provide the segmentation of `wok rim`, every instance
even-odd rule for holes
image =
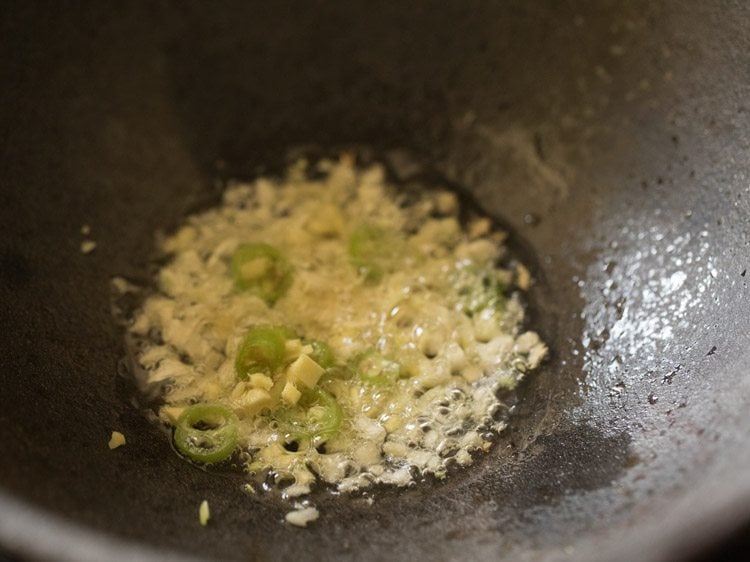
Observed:
[[[704,488],[698,497],[688,498],[694,503],[706,506],[698,513],[686,511],[687,516],[670,520],[667,527],[649,525],[649,520],[628,528],[615,542],[609,542],[606,537],[596,537],[575,555],[580,560],[631,560],[635,558],[645,561],[694,559],[722,546],[725,541],[750,521],[750,483],[739,472],[733,480],[723,480],[720,492]],[[196,562],[209,560],[172,549],[163,549],[134,540],[123,538],[76,523],[50,511],[46,511],[19,500],[0,489],[0,544],[12,554],[35,559],[79,562],[109,560],[114,562],[131,560],[178,562]],[[550,559],[560,550],[548,548],[539,552],[541,559]],[[678,502],[668,502],[668,512],[679,510]],[[667,516],[671,513],[651,513],[652,518]]]

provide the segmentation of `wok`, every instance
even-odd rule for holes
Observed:
[[[686,558],[712,545],[750,518],[750,378],[750,276],[750,8],[745,2],[549,2],[349,2],[200,2],[6,4],[0,21],[0,135],[0,358],[0,545],[21,558],[72,560],[293,559],[353,559],[661,560]],[[243,496],[236,476],[208,474],[177,458],[164,435],[133,402],[134,387],[116,368],[124,352],[122,332],[110,313],[109,279],[116,275],[147,284],[158,230],[174,229],[188,213],[217,201],[223,177],[248,177],[279,169],[290,150],[333,150],[358,147],[387,160],[396,177],[408,182],[418,170],[464,189],[511,230],[515,253],[531,264],[537,282],[529,297],[531,321],[551,347],[551,359],[523,386],[510,428],[486,457],[442,483],[382,491],[372,507],[355,498],[318,494],[321,519],[305,530],[281,523],[287,507],[267,497]],[[197,505],[207,498],[214,518],[205,530],[197,525]],[[113,428],[127,435],[128,445],[112,452],[105,445]],[[89,256],[79,251],[84,223],[98,246]]]

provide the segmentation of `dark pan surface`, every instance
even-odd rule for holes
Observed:
[[[750,513],[750,379],[750,273],[750,8],[741,2],[516,2],[500,3],[305,3],[157,3],[38,9],[24,3],[4,7],[0,21],[0,266],[0,389],[0,546],[27,557],[85,560],[179,557],[264,560],[295,556],[307,559],[682,559],[746,521]],[[517,252],[534,265],[538,283],[531,296],[532,320],[552,347],[553,357],[526,385],[510,432],[473,468],[440,484],[383,493],[372,507],[358,500],[320,496],[321,520],[304,531],[281,524],[286,508],[271,499],[242,496],[236,480],[208,475],[175,457],[165,437],[131,403],[133,387],[116,373],[123,338],[110,313],[109,279],[116,274],[147,283],[155,231],[174,228],[190,211],[217,200],[220,176],[247,176],[278,167],[290,148],[370,146],[404,172],[417,161],[470,191],[485,209],[512,227]],[[79,251],[81,225],[89,223],[98,246],[90,256]],[[208,498],[215,518],[206,530],[197,524],[197,505]],[[112,428],[126,433],[128,445],[112,452],[105,446]]]

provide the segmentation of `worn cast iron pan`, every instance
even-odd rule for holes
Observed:
[[[750,511],[750,378],[750,275],[750,7],[742,1],[678,2],[365,2],[186,2],[53,4],[42,10],[25,1],[3,6],[0,24],[0,359],[0,545],[21,558],[73,560],[178,559],[510,559],[659,559],[687,557],[747,521]],[[552,347],[552,359],[525,385],[511,428],[487,457],[442,483],[383,493],[373,506],[348,497],[317,496],[322,518],[307,530],[283,525],[284,506],[270,499],[243,496],[234,477],[209,475],[177,458],[164,435],[131,404],[133,387],[116,373],[123,338],[110,313],[109,279],[116,274],[146,283],[156,230],[174,228],[189,211],[217,200],[220,176],[246,176],[277,167],[289,149],[304,145],[323,147],[365,146],[387,157],[400,175],[419,162],[471,192],[482,206],[512,228],[516,252],[533,265],[538,282],[530,297],[532,321]],[[89,224],[98,248],[89,256],[79,252],[82,224]],[[198,527],[196,506],[206,498],[215,515],[209,528]],[[126,433],[128,445],[112,452],[105,445],[113,428]]]

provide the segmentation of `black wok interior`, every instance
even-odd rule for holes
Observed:
[[[742,2],[567,2],[510,0],[502,2],[348,2],[186,2],[54,4],[43,9],[19,1],[3,7],[0,22],[0,342],[0,548],[24,558],[83,560],[150,558],[427,560],[474,559],[674,559],[697,553],[750,518],[750,378],[750,273],[750,6]],[[110,279],[116,275],[147,284],[157,231],[173,229],[190,212],[217,200],[223,179],[277,170],[290,151],[331,150],[365,146],[406,177],[416,164],[469,191],[483,208],[511,228],[516,252],[531,264],[538,282],[530,295],[531,321],[551,346],[552,358],[524,386],[511,426],[488,456],[443,482],[381,492],[372,506],[357,498],[316,495],[322,518],[305,530],[283,525],[284,503],[241,493],[236,477],[210,475],[177,458],[165,437],[132,402],[133,386],[116,372],[123,350],[123,337],[110,312]],[[197,505],[207,498],[214,518],[205,530],[198,525]],[[106,443],[113,428],[127,435],[128,445],[111,452]],[[79,251],[84,223],[98,246],[89,256]]]

